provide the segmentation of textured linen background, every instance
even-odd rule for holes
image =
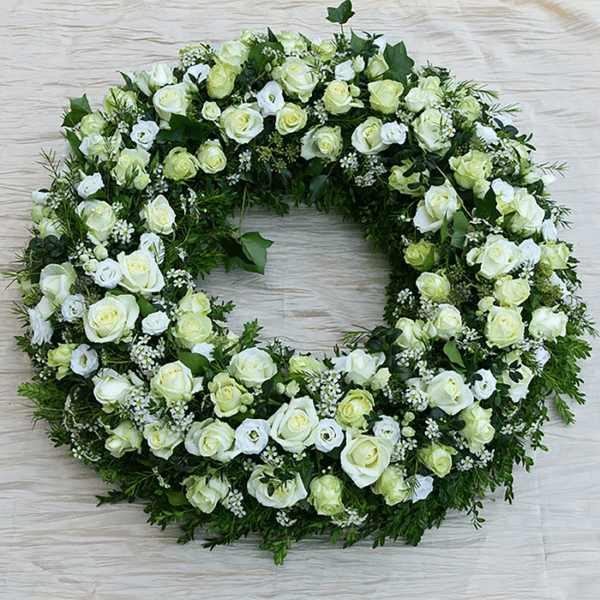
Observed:
[[[15,390],[32,372],[12,340],[21,327],[10,311],[19,294],[12,287],[3,292],[0,308],[0,444],[0,597],[8,600],[59,599],[312,598],[506,599],[596,599],[600,597],[600,371],[593,359],[582,370],[589,404],[577,409],[578,425],[568,429],[553,415],[546,439],[551,452],[538,454],[532,474],[517,470],[515,504],[485,500],[483,529],[474,531],[467,516],[452,514],[441,529],[426,533],[419,548],[393,542],[374,551],[367,540],[345,551],[318,538],[294,545],[284,567],[275,567],[270,556],[258,550],[255,537],[209,552],[198,542],[177,546],[178,528],[162,531],[148,526],[140,504],[96,507],[95,497],[108,489],[92,471],[47,440],[43,425],[32,428],[29,411]],[[0,0],[0,217],[0,265],[7,266],[27,242],[31,191],[48,183],[47,173],[37,163],[40,147],[61,153],[60,116],[69,99],[86,93],[96,107],[109,85],[120,83],[119,71],[140,71],[158,61],[174,63],[180,46],[198,41],[217,42],[237,36],[244,27],[300,30],[311,36],[329,37],[337,28],[324,20],[329,0],[204,1],[160,0]],[[356,0],[353,29],[384,33],[392,43],[403,39],[418,65],[428,61],[450,67],[460,79],[473,79],[500,91],[503,104],[519,102],[524,110],[517,121],[522,131],[534,131],[539,161],[568,161],[569,171],[553,185],[554,197],[572,208],[573,227],[563,235],[574,244],[587,299],[598,322],[600,315],[599,251],[600,95],[600,15],[598,2],[469,0],[428,1]],[[245,225],[275,240],[265,278],[241,273],[224,281],[215,274],[204,285],[211,291],[239,301],[233,324],[258,315],[268,336],[277,333],[300,348],[324,352],[338,340],[339,332],[358,324],[379,323],[386,277],[385,260],[371,254],[356,227],[344,223],[335,215],[323,216],[306,210],[284,220],[256,212]]]

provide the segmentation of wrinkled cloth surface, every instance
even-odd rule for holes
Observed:
[[[14,286],[2,291],[0,307],[0,597],[9,600],[152,599],[369,598],[536,600],[592,600],[600,598],[600,372],[596,358],[584,364],[582,375],[589,404],[577,408],[578,425],[566,428],[552,410],[545,441],[551,451],[537,453],[531,474],[516,469],[514,504],[503,503],[501,489],[483,502],[484,527],[476,531],[466,514],[451,514],[440,529],[427,532],[417,549],[395,541],[373,550],[368,539],[345,551],[320,537],[295,543],[283,567],[274,566],[271,556],[259,550],[256,536],[208,552],[200,539],[185,546],[177,545],[178,529],[149,527],[141,504],[96,506],[96,497],[110,490],[92,470],[47,440],[43,423],[32,428],[30,409],[15,389],[32,374],[27,358],[17,350],[13,337],[22,327],[10,304],[20,296]],[[121,83],[119,72],[148,70],[154,62],[175,63],[179,47],[201,41],[215,43],[238,36],[242,29],[299,30],[311,37],[330,37],[337,27],[325,20],[327,0],[305,0],[196,2],[145,0],[0,0],[0,263],[5,271],[29,240],[30,193],[50,181],[39,161],[40,148],[60,155],[64,146],[59,130],[68,99],[86,94],[96,107],[109,86]],[[600,5],[597,1],[431,0],[355,0],[352,29],[384,33],[391,43],[403,39],[416,64],[433,63],[449,67],[458,78],[474,80],[501,92],[501,105],[520,104],[523,110],[515,120],[521,131],[534,131],[538,162],[568,162],[569,168],[552,187],[556,200],[571,207],[572,228],[562,236],[573,243],[586,300],[600,322],[600,144]],[[265,339],[276,335],[301,350],[329,353],[343,331],[380,323],[387,275],[385,258],[372,253],[359,228],[334,214],[324,215],[302,208],[284,219],[259,211],[251,212],[243,226],[273,240],[266,275],[214,272],[200,287],[239,304],[232,319],[234,329],[247,319],[260,318]]]

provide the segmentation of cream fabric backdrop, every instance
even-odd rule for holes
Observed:
[[[476,532],[465,515],[451,515],[441,529],[427,533],[418,549],[395,542],[373,551],[367,540],[345,551],[318,538],[294,545],[284,567],[275,567],[270,557],[256,548],[256,537],[210,552],[198,542],[179,547],[176,527],[162,532],[147,525],[140,504],[97,507],[95,497],[108,489],[91,470],[49,442],[41,425],[32,429],[29,410],[15,392],[17,385],[31,375],[27,360],[17,352],[12,336],[20,330],[10,305],[19,295],[10,287],[0,303],[1,400],[0,439],[0,597],[8,600],[57,599],[313,598],[505,599],[596,599],[600,597],[600,372],[593,360],[584,365],[583,375],[589,403],[577,410],[578,426],[566,429],[554,415],[545,440],[551,452],[538,455],[531,475],[517,470],[515,504],[485,501],[485,528]],[[336,28],[324,20],[329,0],[266,0],[262,2],[184,0],[0,0],[0,139],[1,265],[6,266],[26,243],[31,191],[49,181],[38,161],[40,147],[61,152],[60,116],[69,99],[85,92],[96,106],[109,85],[120,82],[118,71],[142,70],[157,61],[175,62],[179,46],[198,41],[216,42],[237,36],[242,28],[298,29],[312,36],[329,36]],[[383,32],[391,42],[403,39],[418,64],[429,61],[450,67],[459,78],[485,82],[502,92],[502,103],[520,102],[524,111],[517,120],[522,130],[534,130],[539,161],[568,161],[570,170],[554,186],[555,197],[572,207],[573,228],[564,235],[575,244],[585,295],[597,320],[600,315],[599,249],[600,95],[600,13],[598,1],[439,0],[435,1],[355,0],[354,29]],[[325,350],[352,324],[379,322],[386,263],[369,252],[356,227],[341,223],[338,217],[301,212],[286,220],[253,213],[247,225],[276,240],[265,279],[244,273],[224,282],[214,275],[205,285],[212,291],[239,299],[235,322],[257,315],[265,326],[265,336],[277,333],[302,349]]]

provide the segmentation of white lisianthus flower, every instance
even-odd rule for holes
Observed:
[[[259,387],[264,382],[272,378],[277,372],[277,368],[272,358],[266,351],[254,347],[246,349],[241,352],[234,355],[231,360],[228,369],[229,373],[248,388]]]
[[[155,109],[158,115],[166,125],[169,121],[172,114],[186,115],[187,109],[190,103],[191,95],[196,86],[186,82],[182,82],[177,84],[167,85],[158,90],[153,96],[152,101]]]
[[[114,458],[121,458],[126,452],[137,451],[141,449],[143,438],[142,434],[138,431],[133,423],[128,420],[120,422],[116,428],[112,429],[107,429],[108,436],[105,442],[105,447]]]
[[[326,418],[319,421],[316,427],[316,435],[314,443],[317,450],[326,453],[341,445],[344,441],[344,432],[340,425],[333,419],[329,418]]]
[[[383,415],[378,419],[373,426],[373,432],[376,437],[382,437],[388,439],[394,445],[400,440],[400,427],[397,421],[388,416]]]
[[[556,224],[550,219],[545,219],[542,223],[541,232],[545,242],[552,241],[556,241],[558,238],[558,232]]]
[[[491,424],[492,408],[487,409],[483,409],[477,401],[474,404],[459,413],[459,418],[465,422],[465,426],[459,433],[466,439],[469,446],[469,450],[474,453],[478,452],[494,438],[495,430]]]
[[[551,359],[551,355],[549,351],[542,346],[540,346],[535,349],[533,353],[533,357],[537,364],[539,369],[543,369],[546,363]]]
[[[381,475],[385,468],[389,465],[393,448],[392,442],[386,438],[370,436],[362,434],[354,437],[350,429],[347,433],[346,445],[342,451],[340,458],[342,468],[346,473],[359,488],[363,488],[374,483]]]
[[[439,407],[445,412],[450,415],[454,415],[473,403],[473,393],[466,384],[462,375],[453,371],[443,371],[426,383],[426,391],[429,396],[429,405],[432,407]]]
[[[215,349],[214,344],[205,342],[201,342],[196,344],[192,347],[191,352],[195,354],[198,354],[205,357],[209,362],[213,361],[213,353]]]
[[[283,404],[268,420],[270,427],[269,436],[288,452],[299,453],[314,443],[316,436],[316,427],[319,420],[312,399],[306,396],[291,399],[289,404]]]
[[[147,151],[151,148],[160,129],[156,122],[152,121],[147,121],[139,120],[132,128],[130,136],[131,140],[136,144],[138,150],[143,150]]]
[[[61,305],[61,313],[64,320],[71,323],[82,317],[85,312],[86,306],[84,297],[80,294],[75,294],[67,297]]]
[[[102,177],[100,173],[96,173],[86,177],[78,184],[77,188],[77,192],[82,198],[86,199],[104,187],[104,183]]]
[[[558,338],[566,335],[566,327],[568,320],[567,315],[561,311],[557,311],[551,307],[542,307],[533,311],[531,321],[529,324],[529,333],[535,338],[541,338],[553,342]]]
[[[478,377],[471,386],[474,397],[478,400],[483,400],[488,398],[493,394],[496,389],[497,381],[493,374],[488,369],[480,369],[475,373]]]
[[[122,275],[119,263],[112,259],[108,258],[99,262],[96,269],[92,275],[95,283],[101,287],[108,289],[113,289],[118,285],[121,280]]]
[[[198,83],[205,81],[207,77],[211,67],[209,65],[201,63],[188,68],[182,79],[183,81],[191,84]]]
[[[384,362],[385,358],[384,353],[368,354],[364,350],[356,349],[346,356],[341,356],[334,359],[334,370],[346,373],[346,380],[351,383],[362,385],[369,381],[375,374],[380,365]]]
[[[325,160],[336,160],[339,156],[343,148],[343,142],[340,126],[323,126],[310,129],[301,139],[301,156],[306,160],[310,160],[315,157]]]
[[[70,362],[70,367],[73,372],[84,377],[89,377],[92,373],[98,369],[99,365],[98,353],[87,344],[81,344],[73,350]]]
[[[494,279],[511,271],[520,264],[522,257],[522,250],[513,242],[508,240],[501,235],[497,234],[492,234],[487,237],[484,246],[470,250],[467,255],[467,263],[470,265],[479,264],[481,274],[488,279]]]
[[[433,489],[433,478],[430,476],[423,476],[418,474],[407,480],[411,488],[411,492],[408,498],[414,503],[427,498]]]
[[[520,264],[526,264],[535,265],[540,261],[542,253],[541,247],[532,239],[528,238],[521,242],[518,246],[521,252]]]
[[[202,388],[203,379],[200,377],[194,377],[190,369],[180,361],[176,361],[161,366],[151,380],[150,383],[151,390],[160,397],[164,398],[169,406],[179,402],[186,402],[190,400],[194,394]]]
[[[186,498],[191,505],[205,513],[209,514],[213,512],[219,502],[221,502],[228,496],[230,489],[230,485],[226,478],[218,476],[202,476],[192,475],[183,480],[182,484],[186,487]]]
[[[163,276],[158,266],[154,257],[149,251],[142,250],[138,250],[128,255],[122,252],[117,257],[118,262],[122,273],[122,277],[119,285],[129,291],[146,295],[152,293],[160,292],[165,284]]]
[[[306,498],[308,493],[299,474],[296,474],[295,478],[284,481],[279,480],[274,476],[273,467],[266,465],[260,465],[254,469],[249,478],[247,485],[247,489],[250,495],[254,497],[258,502],[264,506],[275,508],[287,508]],[[264,478],[269,481],[263,482]],[[268,491],[272,491],[271,495]]]
[[[158,235],[154,233],[145,233],[141,235],[139,249],[150,253],[154,258],[158,265],[162,264],[164,260],[164,243]]]
[[[284,91],[292,97],[297,98],[302,102],[308,102],[314,89],[319,81],[318,75],[314,68],[299,58],[294,57],[290,57],[281,65],[276,67],[272,72],[274,79],[280,83]]]
[[[265,84],[256,97],[257,103],[264,117],[271,116],[275,116],[280,109],[284,106],[285,102],[283,95],[283,90],[281,86],[278,82],[272,80]]]
[[[182,433],[174,430],[165,423],[160,421],[156,421],[145,425],[143,432],[143,436],[146,440],[151,451],[154,455],[167,460],[171,457],[176,447],[183,442],[184,437]]]
[[[139,307],[134,296],[126,294],[115,296],[108,295],[103,299],[93,304],[88,308],[83,317],[84,329],[87,337],[91,342],[101,343],[117,342],[129,336],[139,315]]]
[[[44,296],[55,306],[62,304],[70,294],[70,289],[77,278],[75,270],[70,263],[66,262],[61,264],[50,264],[43,268],[40,274],[39,283],[40,289]]]
[[[206,419],[205,421],[199,422],[194,422],[188,431],[185,438],[185,445],[186,449],[190,454],[211,458],[216,461],[225,463],[230,461],[241,452],[235,445],[235,432],[228,424],[218,419]]]
[[[353,147],[362,154],[370,156],[378,153],[388,148],[388,145],[382,140],[381,133],[383,122],[376,117],[369,117],[359,125],[354,131],[352,135],[351,140]]]
[[[148,315],[141,321],[142,331],[147,335],[155,336],[163,333],[169,328],[170,320],[166,312],[162,311],[157,311]]]
[[[39,345],[50,342],[53,334],[53,330],[51,324],[48,320],[42,318],[38,309],[28,309],[30,324],[33,333],[31,341],[32,345]]]
[[[335,80],[349,81],[355,78],[357,72],[354,70],[352,60],[347,60],[335,66],[334,74]]]
[[[419,203],[413,221],[416,227],[423,233],[437,231],[442,227],[444,220],[449,221],[460,206],[460,201],[456,192],[450,183],[446,183],[440,186],[432,186],[425,194],[424,198]]]
[[[408,129],[405,124],[392,121],[394,122],[383,123],[381,130],[381,138],[384,144],[388,145],[397,144],[403,144],[406,139]]]
[[[444,340],[448,340],[453,337],[457,337],[462,332],[462,317],[460,312],[455,306],[448,304],[440,304],[437,308],[432,320],[432,323],[435,328],[437,333],[437,337]]]
[[[344,510],[344,506],[342,502],[342,493],[343,485],[342,480],[333,475],[328,474],[312,479],[310,483],[310,489],[311,493],[308,500],[314,507],[317,513],[321,515],[330,516],[338,514]]]
[[[165,235],[173,233],[176,215],[165,196],[161,194],[155,198],[147,202],[140,213],[140,215],[145,222],[146,228],[151,232]]]
[[[134,386],[129,378],[109,368],[102,368],[92,379],[94,386],[93,392],[96,399],[102,406],[104,412],[110,413],[114,412],[115,408],[124,401],[127,396],[134,388]]]
[[[244,454],[248,455],[255,454],[259,454],[268,445],[270,427],[268,421],[261,419],[245,419],[238,427],[235,432],[235,446]]]
[[[491,145],[496,145],[500,142],[497,134],[492,127],[488,127],[478,122],[475,124],[476,130],[476,136],[480,139],[485,143]]]
[[[372,487],[374,494],[383,495],[385,501],[388,506],[394,506],[399,503],[409,499],[411,490],[409,483],[404,478],[402,468],[396,465],[390,465],[383,471],[381,475]]]

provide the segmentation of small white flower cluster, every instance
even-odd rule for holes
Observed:
[[[441,434],[440,430],[439,425],[433,418],[429,418],[424,422],[426,423],[425,436],[432,440],[439,438]]]
[[[116,242],[125,245],[131,244],[133,236],[135,232],[134,226],[130,223],[123,219],[118,219],[115,224],[112,231],[112,236]]]
[[[335,416],[337,405],[343,394],[343,392],[340,386],[341,374],[339,371],[327,370],[320,373],[314,374],[310,379],[307,386],[312,395],[317,398],[315,405],[317,412],[321,417],[328,418],[332,418]]]
[[[279,455],[278,451],[276,446],[272,444],[268,444],[265,448],[260,454],[260,457],[263,461],[265,463],[275,467],[280,467],[283,463],[283,457]]]
[[[183,269],[170,269],[166,274],[167,279],[171,280],[173,286],[177,288],[192,288],[195,282],[191,274],[187,271]]]
[[[351,152],[339,159],[340,166],[346,171],[349,172],[353,172],[357,170],[359,166],[358,156],[356,152]]]
[[[289,516],[288,511],[284,509],[281,509],[276,512],[276,519],[279,524],[284,527],[288,527],[294,524],[296,520],[291,520]]]
[[[223,503],[225,507],[229,509],[236,517],[241,518],[246,515],[246,511],[243,505],[244,498],[242,493],[236,489],[232,489]]]
[[[331,522],[336,526],[344,528],[352,526],[358,527],[364,524],[368,518],[369,514],[360,515],[356,509],[346,509],[343,514],[332,517]]]
[[[163,338],[159,338],[157,342],[150,335],[141,335],[134,340],[130,347],[130,357],[132,361],[138,365],[145,374],[151,375],[157,370],[160,365],[160,360],[164,357],[165,349],[165,342]]]
[[[160,486],[165,489],[169,489],[171,488],[170,483],[169,485],[160,473],[159,474],[158,466],[154,466],[152,470],[156,477],[159,485]]]

